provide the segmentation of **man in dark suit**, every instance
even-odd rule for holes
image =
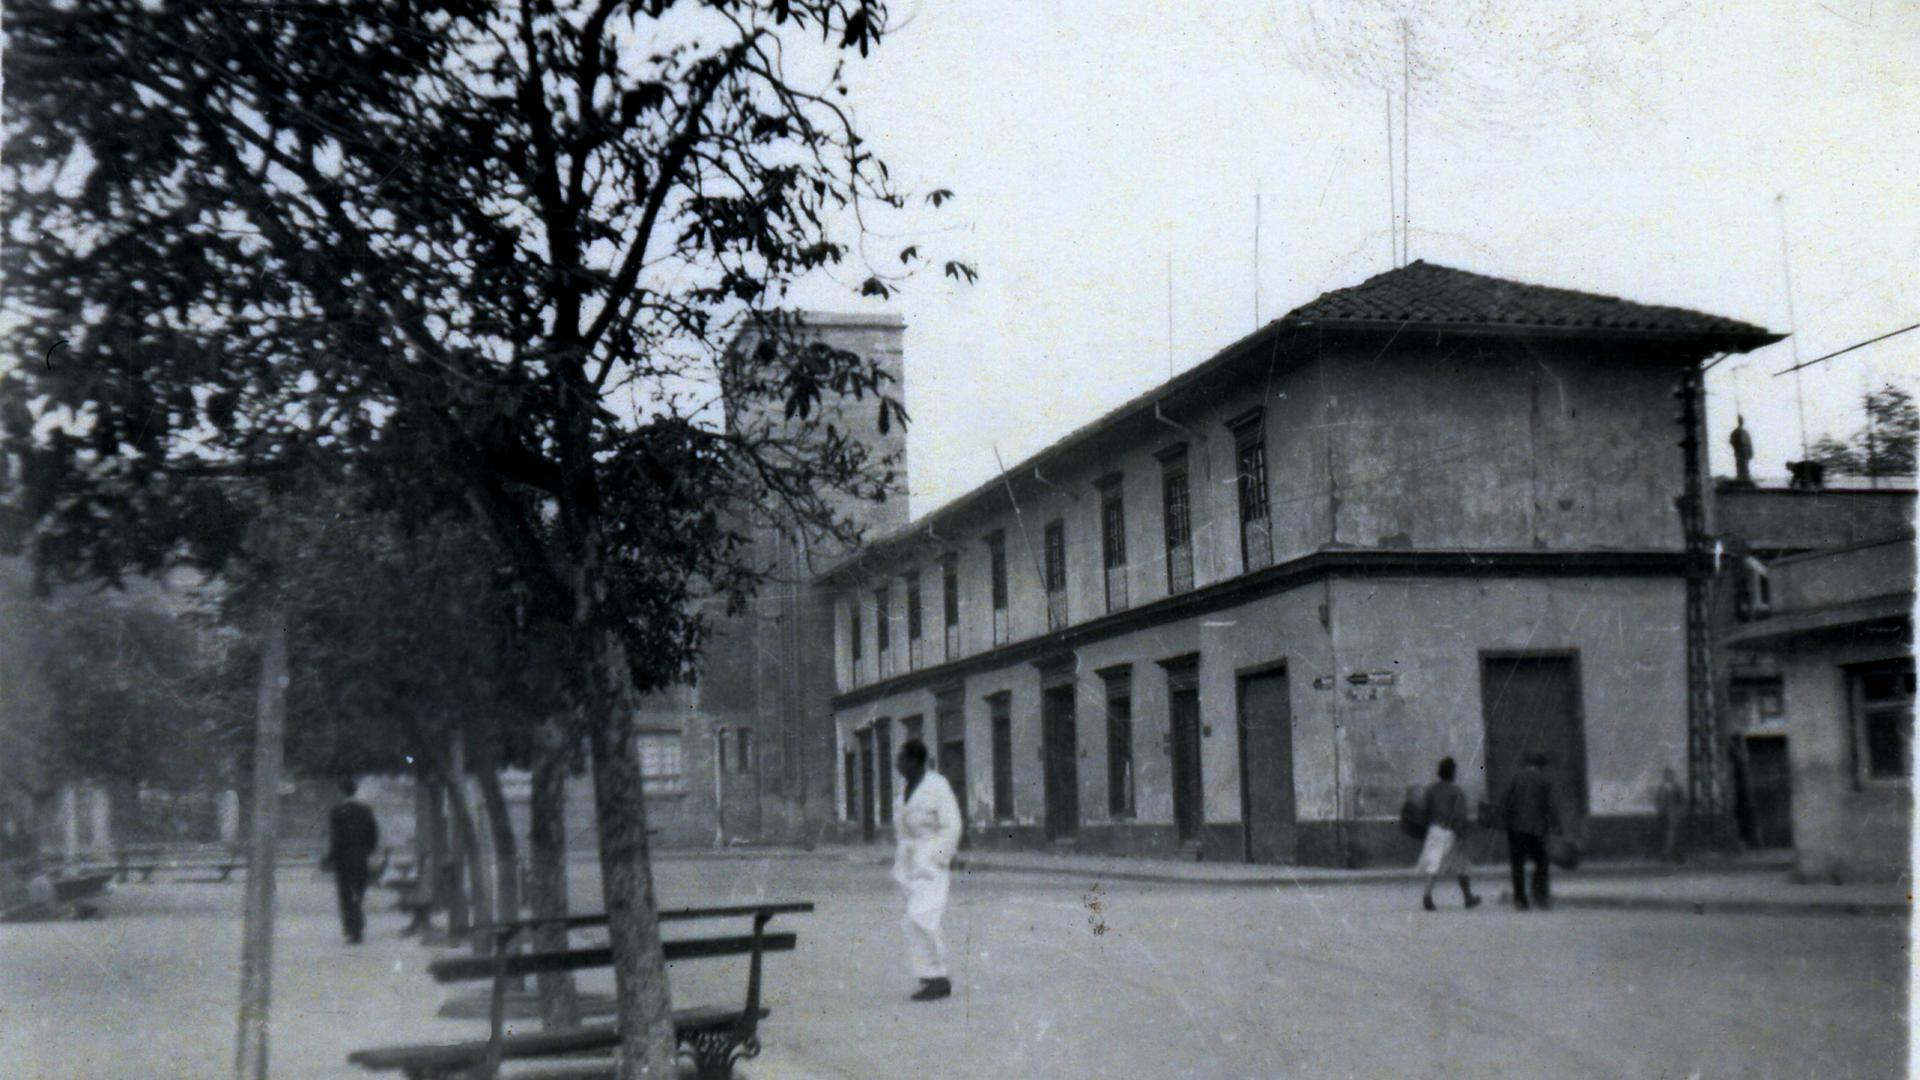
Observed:
[[[339,784],[343,799],[331,811],[329,817],[329,847],[322,865],[331,868],[335,876],[338,902],[343,930],[347,944],[361,944],[364,928],[363,899],[369,883],[368,860],[378,845],[379,833],[376,819],[370,808],[356,799],[357,785],[349,778]]]
[[[1507,832],[1514,904],[1517,910],[1526,911],[1533,905],[1546,910],[1550,905],[1550,870],[1546,847],[1546,837],[1561,832],[1561,823],[1551,781],[1543,772],[1548,760],[1544,753],[1534,751],[1526,755],[1523,769],[1511,780],[1504,799],[1504,822]],[[1533,864],[1531,902],[1529,904],[1525,868],[1529,859]]]

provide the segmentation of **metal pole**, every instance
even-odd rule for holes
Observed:
[[[258,692],[253,781],[253,807],[246,882],[237,1047],[235,1070],[236,1080],[265,1080],[268,1074],[272,950],[279,791],[282,758],[287,677],[287,646],[283,616],[271,608],[265,618]]]

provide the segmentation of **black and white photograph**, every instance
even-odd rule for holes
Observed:
[[[0,1076],[25,1080],[866,1080],[870,1078],[1899,1078],[1920,1073],[1912,1025],[1916,513],[1920,372],[1920,5],[1911,0],[1222,0],[0,0]]]

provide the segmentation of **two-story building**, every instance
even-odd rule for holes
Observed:
[[[1215,859],[1343,864],[1409,856],[1391,821],[1407,786],[1427,782],[1442,755],[1458,758],[1470,795],[1501,788],[1527,750],[1545,750],[1568,813],[1586,816],[1599,853],[1651,843],[1652,795],[1664,768],[1686,769],[1687,691],[1683,533],[1675,502],[1686,480],[1674,395],[1684,371],[1716,353],[1749,351],[1778,337],[1733,319],[1502,280],[1418,262],[1310,302],[857,554],[833,570],[838,812],[849,832],[874,837],[891,822],[894,747],[921,737],[961,796],[971,843],[1190,854]]]

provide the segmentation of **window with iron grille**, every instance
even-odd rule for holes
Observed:
[[[1106,609],[1110,612],[1127,608],[1129,601],[1127,585],[1124,508],[1121,485],[1118,476],[1101,483],[1102,561],[1105,580]]]
[[[1067,623],[1067,579],[1064,522],[1057,519],[1046,526],[1044,534],[1044,580],[1046,592],[1049,631],[1063,629]]]
[[[1272,562],[1268,484],[1262,411],[1257,409],[1231,425],[1236,437],[1236,469],[1243,566],[1247,571],[1263,568]]]
[[[943,622],[946,649],[945,658],[950,660],[958,657],[960,651],[959,642],[959,584],[957,555],[949,554],[942,558],[942,588]]]
[[[1184,452],[1165,465],[1162,478],[1163,518],[1167,564],[1167,584],[1169,595],[1189,591],[1194,585],[1190,493]]]
[[[921,575],[917,572],[905,575],[908,638],[909,644],[909,666],[916,668],[924,664],[922,641],[923,601],[921,593]]]
[[[996,532],[985,539],[989,550],[990,576],[990,590],[992,613],[992,640],[994,645],[1006,644],[1010,637],[1008,571],[1004,533]]]
[[[640,761],[644,793],[650,796],[683,793],[685,789],[683,766],[682,735],[678,732],[640,733],[636,739],[636,751]]]
[[[858,670],[859,664],[863,657],[863,627],[861,606],[858,595],[849,597],[849,651],[853,666],[853,673],[856,680],[859,674]]]

